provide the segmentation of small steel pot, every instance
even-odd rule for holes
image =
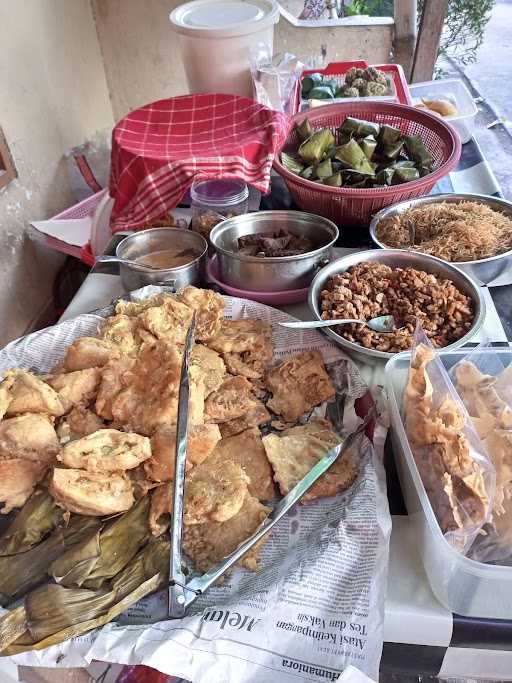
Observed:
[[[454,265],[435,257],[407,250],[379,249],[349,254],[334,261],[320,271],[311,284],[308,299],[308,304],[314,320],[321,320],[321,292],[325,289],[328,282],[333,276],[342,273],[361,262],[370,261],[384,264],[393,268],[413,268],[451,280],[460,291],[471,298],[474,309],[474,319],[471,327],[466,334],[457,341],[444,347],[443,350],[451,350],[462,346],[470,341],[481,328],[484,322],[486,313],[486,304],[480,288],[469,276]],[[322,331],[357,361],[373,365],[387,361],[396,354],[363,347],[359,344],[351,342],[336,333],[333,329],[326,328]]]
[[[237,216],[227,219],[213,228],[210,234],[210,241],[217,255],[219,267],[219,278],[224,283],[243,290],[270,292],[292,290],[308,287],[319,268],[323,267],[329,261],[330,249],[339,236],[338,228],[329,220],[312,214],[294,211],[263,211]],[[237,253],[237,238],[252,234],[273,233],[281,229],[312,239],[317,246],[313,251],[300,255],[281,257],[257,257],[244,255]]]
[[[512,203],[506,200],[491,196],[465,193],[436,194],[402,202],[383,209],[373,217],[370,226],[370,234],[373,241],[377,246],[383,249],[389,249],[389,247],[379,240],[377,236],[378,223],[383,220],[404,213],[409,210],[432,204],[443,202],[450,203],[459,203],[463,201],[469,201],[488,206],[491,209],[502,213],[512,220]],[[483,259],[463,262],[452,262],[455,266],[470,276],[479,284],[491,286],[494,280],[500,279],[499,284],[505,284],[501,278],[507,273],[512,283],[512,250],[500,254]]]
[[[169,249],[183,249],[190,248],[197,252],[198,256],[188,263],[175,268],[163,269],[149,269],[143,265],[131,266],[124,264],[119,265],[122,284],[126,291],[131,291],[147,285],[163,284],[174,285],[176,289],[190,285],[199,285],[202,279],[208,246],[206,240],[199,234],[187,229],[171,228],[153,228],[133,233],[121,241],[116,248],[116,256],[126,259],[135,260],[154,252]]]

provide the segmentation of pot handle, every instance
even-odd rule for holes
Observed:
[[[324,256],[315,266],[315,272],[317,272],[326,266],[331,262],[331,260],[328,256]]]
[[[158,281],[156,284],[157,285],[170,287],[175,293],[177,291],[176,284],[176,279],[171,279],[167,280]]]

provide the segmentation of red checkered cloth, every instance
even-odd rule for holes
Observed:
[[[271,169],[275,154],[287,137],[292,122],[286,115],[272,110],[247,98],[221,94],[198,94],[158,101],[130,113],[115,126],[113,133],[110,192],[115,201],[112,213],[112,231],[141,227],[176,207],[196,176],[240,179],[265,193],[269,190]]]

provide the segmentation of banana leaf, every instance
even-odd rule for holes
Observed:
[[[414,180],[419,179],[420,175],[419,171],[415,168],[406,167],[402,167],[396,168],[395,168],[392,180],[392,184],[394,185],[413,181]]]
[[[310,90],[307,96],[309,100],[310,99],[325,100],[334,98],[334,92],[329,85],[319,85]]]
[[[371,176],[375,175],[375,167],[370,163],[365,154],[357,142],[352,138],[349,142],[336,148],[336,159],[340,161],[348,170],[352,170],[358,174]]]
[[[409,156],[416,164],[421,174],[421,169],[431,171],[433,164],[433,158],[429,151],[428,151],[419,135],[415,135],[411,136],[405,136],[404,139],[405,147]]]
[[[324,179],[323,182],[326,185],[336,187],[341,187],[342,185],[342,178],[341,173],[338,172]]]
[[[308,94],[315,86],[320,85],[323,81],[323,76],[319,73],[314,73],[305,76],[302,81],[302,88],[301,88],[303,96]]]
[[[316,174],[317,178],[321,179],[329,177],[333,174],[332,164],[330,159],[326,159],[326,160],[320,163],[316,168]]]
[[[378,172],[375,179],[378,184],[382,186],[388,186],[392,184],[393,177],[395,171],[393,166],[389,166],[381,169]]]
[[[416,168],[415,162],[410,160],[398,160],[400,161],[396,161],[393,165],[393,168],[397,169],[400,168]]]
[[[325,128],[315,132],[310,138],[301,144],[298,150],[299,155],[307,164],[316,164],[321,161],[325,152],[334,145],[334,136],[330,129]]]
[[[52,496],[48,493],[35,492],[18,512],[7,528],[0,537],[0,557],[11,555],[26,551],[36,545],[62,521],[62,510],[56,505]]]
[[[358,119],[351,117],[347,117],[339,129],[340,134],[346,136],[365,137],[370,135],[376,138],[379,134],[380,128],[379,124]]]
[[[395,142],[383,144],[379,146],[379,151],[386,159],[390,160],[394,160],[398,158],[403,148],[404,144],[404,140],[400,140]]]
[[[96,518],[74,515],[67,527],[58,528],[47,538],[27,551],[12,556],[0,557],[0,604],[4,606],[9,604],[48,579],[48,570],[53,561],[62,555],[69,548],[87,538],[100,526],[101,522]]]
[[[297,133],[301,141],[307,140],[314,132],[310,122],[306,116],[301,123],[296,125]]]
[[[291,172],[299,175],[304,168],[304,166],[299,160],[288,154],[282,151],[281,156],[281,162],[284,167]]]
[[[377,142],[373,136],[367,136],[358,142],[367,159],[371,161],[377,146]]]
[[[139,585],[148,578],[158,573],[160,573],[164,579],[168,578],[169,568],[170,541],[166,538],[159,538],[147,544],[135,557],[112,581],[112,588],[116,593],[116,598],[121,599],[134,590]]]
[[[316,177],[315,167],[313,166],[307,166],[300,174],[300,176],[306,179],[315,179]]]
[[[401,137],[401,130],[385,124],[380,127],[378,138],[378,142],[383,145],[393,144],[399,141]]]
[[[150,500],[150,496],[144,496],[129,511],[118,517],[71,549],[53,562],[50,567],[49,573],[57,583],[67,587],[83,587],[93,589],[97,589],[101,587],[105,580],[110,579],[125,567],[149,538],[148,515]]]

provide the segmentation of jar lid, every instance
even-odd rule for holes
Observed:
[[[217,38],[249,34],[259,31],[279,21],[279,8],[273,0],[194,0],[179,6],[170,13],[170,21],[178,32],[189,35],[204,35]]]
[[[246,183],[238,180],[218,179],[202,180],[194,181],[190,192],[192,200],[212,206],[233,206],[247,199],[249,195],[249,190]]]

